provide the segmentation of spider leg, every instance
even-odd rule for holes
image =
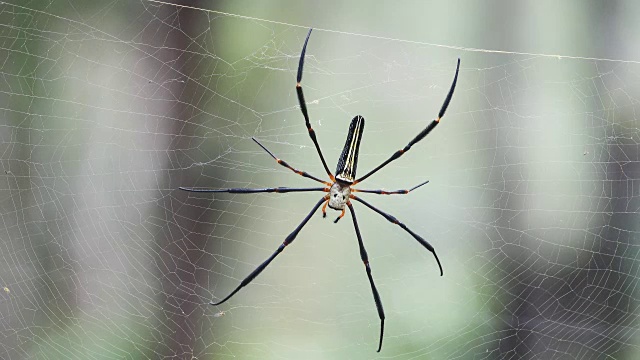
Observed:
[[[328,205],[329,201],[327,200],[324,204],[321,210],[323,215],[323,218],[327,217],[326,216],[326,209]]]
[[[287,163],[285,161],[278,158],[270,151],[255,138],[253,136],[252,139],[255,142],[266,152],[275,160],[281,165],[291,170],[297,174],[302,176],[308,178],[312,179],[316,181],[324,184],[330,186],[331,184],[320,179],[314,176],[307,173],[308,172],[298,170],[292,167]]]
[[[457,81],[459,71],[460,59],[458,58],[457,66],[453,82],[442,106],[439,112],[438,117],[434,120],[403,148],[397,151],[388,159],[365,175],[355,181],[353,185],[363,181],[384,167],[389,163],[397,159],[410,150],[412,146],[424,138],[437,126],[444,115],[448,107],[454,92]]]
[[[270,257],[261,264],[246,277],[237,288],[221,301],[217,302],[210,302],[209,305],[219,305],[225,302],[238,292],[242,288],[247,285],[265,269],[276,257],[279,254],[283,251],[285,247],[293,241],[312,216],[314,212],[318,209],[327,198],[324,195],[314,206],[310,212],[302,221],[294,231],[289,234],[284,241]]]
[[[360,253],[360,256],[365,266],[366,271],[371,288],[378,313],[381,323],[380,337],[379,342],[379,346],[376,352],[380,352],[382,344],[384,331],[384,324],[385,316],[383,306],[381,301],[380,296],[376,287],[372,276],[367,253],[363,243],[362,237],[360,232],[355,213],[354,209],[350,201],[347,205],[351,213],[358,241]]]
[[[399,190],[392,191],[378,190],[367,190],[355,189],[351,189],[351,191],[356,192],[368,193],[372,193],[382,195],[403,194],[407,194],[412,191],[428,183],[430,181],[426,181],[422,183],[413,187],[414,188]]]
[[[243,194],[248,193],[273,193],[304,192],[323,191],[328,192],[329,190],[323,187],[313,188],[289,188],[285,187],[265,188],[229,188],[219,189],[199,188],[195,188],[179,187],[180,190],[191,192],[210,193],[239,193]]]
[[[309,135],[313,142],[318,153],[325,170],[329,176],[332,181],[336,181],[333,175],[329,169],[325,160],[322,153],[319,145],[314,131],[311,126],[306,104],[301,84],[303,72],[303,68],[305,55],[308,41],[312,31],[312,29],[310,29],[306,38],[301,52],[298,69],[297,76],[296,90],[299,103],[301,111],[305,119],[305,123],[308,130]]]
[[[336,223],[341,219],[344,217],[346,209],[343,208],[340,215],[334,220],[334,223]]]
[[[428,242],[411,230],[408,227],[393,216],[380,210],[362,199],[354,195],[350,195],[350,198],[360,202],[375,212],[379,214],[385,218],[390,222],[395,224],[399,226],[415,238],[419,243],[433,254],[436,260],[440,270],[440,275],[443,276],[443,270],[439,259],[435,252],[435,249]]]

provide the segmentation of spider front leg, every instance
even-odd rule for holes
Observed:
[[[362,237],[360,232],[355,213],[354,209],[351,203],[349,201],[347,204],[351,213],[359,245],[360,255],[361,259],[364,263],[368,279],[370,283],[371,288],[376,306],[381,323],[379,346],[376,352],[380,352],[382,344],[384,331],[384,324],[385,316],[383,306],[381,301],[380,296],[376,287],[372,276],[367,253],[363,243]]]
[[[328,199],[326,195],[317,202],[309,213],[296,228],[293,232],[288,235],[284,241],[273,254],[246,277],[237,288],[226,297],[218,302],[210,302],[209,305],[219,305],[225,302],[238,292],[242,288],[252,282],[284,249],[287,246],[293,241],[312,216],[315,211]]]
[[[433,246],[420,236],[411,230],[403,223],[393,216],[375,207],[364,200],[355,196],[356,195],[351,195],[350,198],[360,202],[375,212],[382,216],[390,222],[399,226],[408,233],[424,247],[432,253],[436,260],[440,271],[440,275],[443,276],[443,270],[439,259],[437,255]]]

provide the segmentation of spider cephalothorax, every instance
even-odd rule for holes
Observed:
[[[335,181],[331,186],[329,190],[329,200],[327,204],[331,208],[335,210],[344,210],[346,206],[351,193],[350,184],[344,183],[339,181]]]
[[[228,296],[217,302],[211,302],[210,305],[220,305],[229,299],[242,288],[247,285],[256,277],[291,243],[317,210],[322,206],[323,217],[326,216],[326,206],[342,212],[334,222],[338,222],[345,214],[346,206],[350,210],[362,260],[365,266],[367,276],[369,280],[381,324],[378,353],[381,349],[384,332],[384,324],[385,316],[381,300],[372,276],[367,253],[365,248],[351,200],[359,202],[380,215],[390,222],[399,226],[433,254],[439,267],[441,277],[443,274],[442,267],[433,247],[424,239],[393,216],[381,210],[351,193],[354,192],[370,193],[382,195],[406,194],[420,187],[428,182],[428,180],[409,189],[391,191],[377,190],[362,190],[351,187],[361,182],[404,154],[415,144],[421,140],[439,124],[450,102],[456,85],[460,63],[459,58],[453,82],[437,117],[412,140],[403,148],[397,151],[381,164],[360,178],[356,178],[356,169],[360,144],[364,127],[364,118],[358,115],[352,119],[344,148],[338,162],[335,177],[329,170],[320,148],[314,131],[311,126],[301,84],[305,53],[311,30],[309,30],[303,46],[298,66],[296,90],[300,106],[310,138],[313,142],[330,182],[322,180],[303,171],[298,170],[292,167],[283,160],[279,159],[255,138],[252,139],[274,159],[281,165],[302,176],[313,180],[322,183],[324,187],[306,188],[292,188],[282,187],[253,189],[249,188],[209,189],[187,188],[183,187],[179,189],[192,192],[259,193],[312,192],[317,191],[327,193],[314,206],[310,212],[296,228],[293,232],[289,234],[272,255],[249,274]]]

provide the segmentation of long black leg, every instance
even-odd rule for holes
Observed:
[[[433,254],[436,260],[440,270],[440,275],[443,276],[443,270],[439,259],[432,245],[430,245],[427,241],[417,234],[408,228],[408,227],[393,216],[380,210],[362,199],[354,195],[350,195],[351,199],[353,199],[360,202],[372,210],[379,214],[385,218],[390,222],[395,224],[399,226],[414,237],[418,242]]]
[[[303,114],[308,132],[315,146],[325,170],[333,182],[334,177],[329,169],[325,160],[322,153],[316,137],[315,132],[312,128],[310,122],[306,104],[301,84],[302,78],[304,61],[306,50],[307,44],[312,31],[312,29],[310,29],[304,43],[301,53],[298,67],[296,88],[298,99],[302,114]]]
[[[231,188],[219,189],[199,188],[195,188],[179,187],[180,190],[191,192],[208,193],[238,193],[242,194],[249,193],[274,193],[302,192],[323,191],[328,191],[327,187],[311,188],[289,188],[285,187],[265,188]]]
[[[438,115],[438,117],[434,120],[403,148],[397,151],[388,159],[365,175],[355,181],[354,184],[361,182],[381,169],[391,162],[397,159],[410,150],[412,146],[424,138],[437,126],[444,115],[448,107],[452,97],[457,81],[459,70],[460,60],[458,57],[456,72],[452,84]]]
[[[253,136],[252,139],[255,142],[266,152],[275,160],[281,165],[304,177],[309,178],[321,183],[328,185],[330,185],[331,184],[327,182],[307,173],[308,172],[298,170],[292,167],[287,163],[285,161],[278,158],[270,151],[255,138]]]
[[[384,324],[385,316],[383,307],[378,291],[376,287],[372,276],[367,253],[363,243],[362,237],[359,228],[357,221],[355,212],[353,207],[351,203],[347,203],[351,213],[357,238],[359,244],[360,256],[365,266],[366,271],[370,284],[376,306],[381,323],[380,337],[379,342],[379,346],[376,352],[380,352],[382,344],[384,331]]]
[[[412,191],[428,183],[430,181],[426,181],[422,183],[413,187],[414,188],[399,190],[392,191],[378,190],[369,190],[355,189],[351,189],[351,191],[356,192],[370,193],[382,195],[403,194],[407,194]]]
[[[288,235],[284,241],[272,255],[248,275],[235,290],[222,300],[218,302],[210,302],[209,305],[219,305],[225,302],[238,292],[242,288],[247,285],[265,269],[276,257],[279,254],[283,251],[285,247],[293,241],[312,216],[315,211],[328,199],[324,197],[318,201],[310,212],[303,220],[293,232]]]

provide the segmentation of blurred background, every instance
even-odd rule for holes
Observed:
[[[337,359],[636,359],[640,357],[639,286],[640,280],[640,104],[640,4],[636,1],[386,1],[375,5],[362,1],[183,1],[178,5],[147,0],[102,1],[0,1],[0,358],[7,359]],[[356,202],[355,209],[387,318],[382,353],[376,353],[379,322],[349,214],[339,224],[316,213],[297,238],[257,279],[220,307],[206,305],[229,294],[245,276],[272,253],[313,207],[320,194],[194,194],[177,190],[178,186],[217,187],[317,186],[279,166],[250,139],[256,137],[287,163],[324,179],[324,173],[298,107],[294,85],[299,54],[309,26],[315,29],[310,39],[303,83],[312,123],[332,171],[345,140],[349,122],[358,113],[366,118],[358,168],[361,175],[400,149],[436,116],[452,80],[457,57],[462,58],[458,86],[442,124],[407,154],[367,180],[360,188],[397,190],[430,180],[429,184],[405,196],[362,195],[366,200],[396,217],[435,246],[445,270],[441,278],[432,255],[405,232]]]

